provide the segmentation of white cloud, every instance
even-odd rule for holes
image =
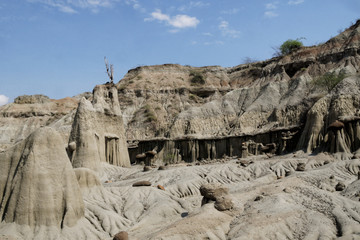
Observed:
[[[192,27],[196,27],[200,22],[196,17],[191,17],[187,15],[178,15],[171,17],[170,15],[164,14],[162,13],[160,9],[156,9],[155,11],[151,13],[152,18],[146,18],[145,21],[158,20],[158,21],[165,22],[173,27],[179,29]],[[170,32],[177,32],[177,30],[175,29]]]
[[[190,7],[205,7],[210,5],[210,3],[205,3],[201,1],[198,1],[194,2],[196,1],[191,1],[190,3]]]
[[[222,20],[219,25],[218,27],[222,33],[223,36],[225,36],[233,38],[239,38],[241,33],[240,31],[233,29],[230,27],[228,22],[224,20]]]
[[[169,24],[177,28],[182,28],[195,27],[199,24],[199,20],[195,17],[191,17],[186,15],[177,15],[174,17],[170,19]]]
[[[265,17],[269,18],[273,18],[279,16],[276,12],[272,11],[266,11],[264,14]]]
[[[72,14],[79,12],[75,9],[89,9],[94,13],[98,12],[100,8],[107,8],[111,7],[114,3],[120,1],[118,0],[27,0],[28,2],[33,3],[39,3],[44,5],[47,6],[55,8],[62,12]]]
[[[296,5],[301,4],[305,1],[303,0],[291,0],[287,3],[290,5]]]
[[[189,10],[193,8],[199,8],[206,7],[210,5],[210,3],[206,3],[201,1],[191,1],[189,4],[185,5],[182,6],[177,9],[180,11],[185,11]]]
[[[124,2],[128,5],[131,5],[133,8],[134,9],[138,11],[143,12],[143,13],[146,12],[146,9],[142,7],[142,5],[137,1],[139,0],[127,0]]]
[[[279,1],[274,1],[276,2],[273,2],[265,4],[265,7],[266,11],[264,12],[264,16],[267,18],[273,18],[279,16],[279,14],[274,11],[274,10],[278,9]]]
[[[277,6],[278,2],[273,2],[275,3],[269,3],[265,5],[266,9],[277,9]]]
[[[151,15],[153,19],[161,21],[170,21],[170,16],[162,13],[160,9],[156,9],[155,12],[152,12]],[[151,20],[150,18],[149,20]]]
[[[7,96],[3,95],[0,94],[0,106],[4,105],[8,103],[9,99]]]

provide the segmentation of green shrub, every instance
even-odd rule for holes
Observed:
[[[145,117],[147,122],[156,122],[157,120],[157,118],[155,114],[151,108],[150,105],[146,104],[148,105],[143,106],[142,108],[144,112]]]
[[[167,154],[163,157],[163,161],[166,163],[172,162],[175,156],[174,154],[169,153]]]
[[[205,79],[202,73],[201,73],[197,71],[191,71],[189,75],[191,77],[190,82],[191,80],[191,85],[201,85],[205,84]]]
[[[193,94],[189,94],[189,99],[195,101],[197,100],[197,97]]]
[[[303,47],[303,43],[298,39],[295,40],[289,39],[282,44],[279,49],[282,55],[286,55],[290,53]]]
[[[340,82],[346,77],[346,74],[342,73],[328,72],[329,73],[325,73],[324,75],[314,79],[312,83],[314,86],[315,87],[319,87],[324,89],[329,92]]]

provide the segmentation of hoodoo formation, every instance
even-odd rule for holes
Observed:
[[[360,20],[352,26],[323,44],[300,48],[288,54],[267,60],[226,68],[218,66],[195,67],[172,64],[139,67],[129,71],[121,81],[95,86],[93,93],[84,93],[72,98],[53,100],[43,95],[19,96],[14,102],[0,107],[0,239],[247,239],[360,239],[360,87]],[[325,76],[339,80],[333,87],[319,85]]]

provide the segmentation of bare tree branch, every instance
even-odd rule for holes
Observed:
[[[109,66],[109,63],[107,59],[106,58],[105,56],[104,58],[105,64],[108,77],[109,77],[111,83],[113,83],[113,66],[111,63]]]

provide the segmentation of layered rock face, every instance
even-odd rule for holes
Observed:
[[[319,46],[305,47],[288,55],[260,62],[240,65],[232,68],[212,67],[194,68],[187,66],[171,65],[140,67],[130,71],[118,84],[120,104],[125,117],[126,130],[128,139],[134,142],[147,140],[144,144],[154,141],[173,140],[175,149],[168,151],[163,155],[176,155],[179,151],[183,157],[187,151],[202,151],[197,148],[176,146],[179,139],[206,139],[213,142],[228,137],[250,136],[283,129],[285,134],[288,129],[300,128],[301,142],[291,150],[302,149],[312,151],[322,144],[329,143],[331,136],[325,138],[327,128],[332,122],[341,117],[354,118],[358,103],[357,83],[360,66],[360,20],[357,23],[336,37]],[[330,93],[314,85],[314,81],[325,74],[333,72],[345,74],[348,78]],[[285,138],[279,134],[280,138],[261,143],[265,144],[274,143],[279,144]],[[355,151],[354,146],[349,150],[343,151]],[[227,148],[224,144],[219,148]],[[194,154],[200,156],[205,154]],[[140,149],[145,151],[150,149]]]
[[[94,88],[92,102],[82,98],[79,104],[74,120],[69,140],[68,153],[74,168],[82,167],[89,168],[99,172],[101,162],[107,162],[113,165],[129,167],[130,163],[127,147],[122,117],[118,99],[117,90],[112,84],[99,85]]]
[[[130,71],[117,85],[120,93],[120,103],[124,115],[128,139],[150,139],[156,137],[177,138],[189,135],[208,137],[248,134],[280,127],[299,126],[305,124],[307,112],[325,94],[311,84],[313,80],[327,72],[343,72],[350,76],[359,72],[360,60],[359,21],[338,36],[319,46],[305,47],[288,55],[260,62],[245,64],[230,68],[223,68],[218,66],[198,68],[170,64],[160,66],[140,67]],[[194,80],[197,75],[203,82]]]
[[[359,118],[360,114],[360,77],[354,76],[345,79],[340,83],[328,94],[315,103],[308,113],[306,124],[297,148],[303,148],[310,152],[318,148],[331,152],[344,152],[348,153],[355,152],[360,146],[359,144],[360,138]]]
[[[33,228],[36,226],[54,226],[61,229],[65,226],[71,227],[75,225],[80,218],[84,216],[84,204],[78,183],[74,172],[63,147],[61,135],[51,128],[46,127],[37,130],[24,140],[6,151],[0,154],[1,163],[0,174],[0,215],[2,220],[8,223],[14,222],[21,225],[27,225]]]
[[[102,239],[105,235],[88,237],[90,230],[93,226],[84,218],[85,214],[84,197],[95,191],[105,193],[98,176],[102,174],[102,162],[118,166],[130,166],[129,158],[120,108],[116,88],[111,84],[95,86],[91,102],[84,97],[80,101],[76,113],[68,113],[55,121],[47,124],[52,127],[30,126],[34,131],[25,139],[4,151],[0,153],[0,216],[3,222],[0,226],[1,233],[15,234],[25,239]],[[38,98],[34,96],[21,98],[16,104],[10,104],[5,112],[23,105],[35,106],[40,110],[43,105],[52,101],[40,96],[40,100],[47,99],[44,103],[34,103]],[[79,232],[80,236],[73,236],[73,232]],[[68,127],[71,126],[71,133]]]
[[[67,98],[56,100],[49,99],[47,96],[39,95],[25,96],[27,95],[16,98],[14,102],[0,107],[0,151],[4,150],[18,142],[22,141],[37,129],[46,126],[51,126],[60,132],[64,141],[67,141],[71,128],[74,112],[78,104],[78,100],[75,98]]]

